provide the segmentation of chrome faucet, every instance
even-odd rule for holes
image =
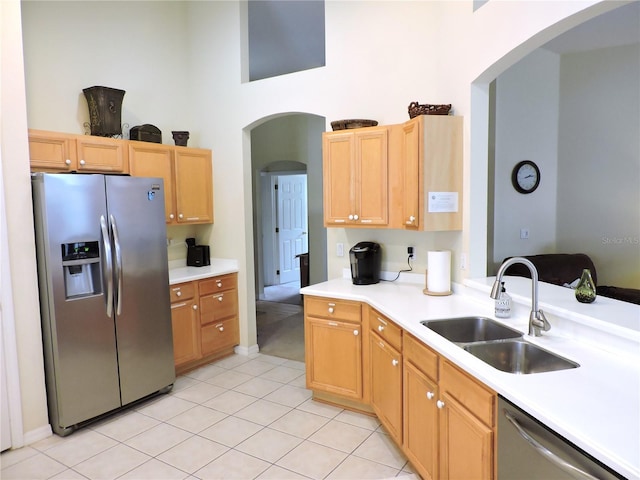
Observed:
[[[538,308],[538,273],[534,264],[528,259],[521,257],[513,257],[503,262],[497,273],[490,295],[492,299],[496,299],[500,296],[502,278],[506,269],[510,266],[516,263],[521,263],[528,267],[531,273],[532,287],[532,308],[529,320],[529,335],[534,336],[541,336],[541,331],[549,331],[551,326],[545,317],[543,311]]]

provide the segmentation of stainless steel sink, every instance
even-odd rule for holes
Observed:
[[[579,364],[552,353],[522,339],[493,342],[477,343],[463,346],[465,350],[493,367],[502,371],[515,374],[527,374],[554,371],[579,367]]]
[[[459,344],[516,338],[521,337],[523,333],[505,326],[487,317],[473,316],[447,319],[427,321],[420,322],[425,326],[452,342]]]

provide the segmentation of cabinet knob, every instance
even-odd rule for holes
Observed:
[[[176,218],[175,217],[175,216],[172,212],[170,215],[169,213],[169,218],[172,219]]]
[[[438,409],[442,409],[445,405],[444,401],[438,400],[436,404]]]
[[[434,392],[429,391],[426,395],[429,400],[433,399],[435,395]]]
[[[384,327],[383,325],[379,325],[377,329],[378,329],[379,332],[383,332],[384,331]]]
[[[79,164],[82,166],[84,166],[86,164],[85,160],[81,159],[83,160],[80,160]]]
[[[178,217],[179,219],[183,219],[183,214],[179,214]]]
[[[68,165],[72,164],[71,163],[71,161],[72,160],[69,159],[65,160],[65,164]]]
[[[409,220],[412,224],[415,220],[415,215],[414,217],[413,215],[409,217]]]
[[[353,220],[354,219],[354,215],[350,214],[348,217],[349,220]]]
[[[396,359],[393,359],[392,362],[392,366],[394,366],[394,367],[398,365],[399,363],[400,362]]]
[[[176,294],[176,296],[180,297],[182,295],[181,291],[177,291]]]
[[[218,299],[219,302],[222,302],[223,300],[223,296],[219,296]]]
[[[192,310],[197,310],[198,308],[198,306],[194,304],[192,308],[194,309]]]
[[[358,220],[359,218],[360,217],[356,214],[352,217],[354,217],[354,220]]]
[[[328,311],[330,314],[334,313],[334,309],[333,307],[329,307],[328,310]]]
[[[358,336],[359,335],[359,331],[357,329],[353,331],[354,336]]]
[[[224,326],[221,326],[217,328],[220,330],[218,331],[223,332],[224,330]]]
[[[220,288],[222,288],[222,282],[218,281],[217,283],[217,287]]]

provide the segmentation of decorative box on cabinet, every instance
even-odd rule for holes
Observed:
[[[463,201],[462,180],[463,171],[462,138],[462,116],[421,115],[403,124],[402,152],[403,172],[402,228],[411,230],[434,231],[462,230],[462,205]]]
[[[376,227],[388,225],[388,129],[384,127],[371,127],[343,131],[323,133],[324,222],[325,226]]]
[[[211,150],[180,147],[136,141],[129,141],[129,160],[131,175],[163,178],[165,186],[165,204],[166,220],[168,224],[194,224],[213,223],[213,191]]]
[[[126,141],[120,139],[108,138],[86,135],[78,135],[36,130],[29,130],[30,167],[32,171],[67,172],[94,172],[117,173],[129,173]]]
[[[366,361],[363,355],[363,337],[366,337],[362,323],[361,306],[359,302],[326,298],[304,296],[305,324],[305,347],[306,387],[314,391],[314,398],[339,404],[348,405],[352,402],[360,407],[368,401],[368,389],[363,374],[363,366]]]
[[[404,335],[404,355],[403,450],[419,474],[426,479],[470,478],[487,480],[496,478],[495,450],[496,394],[409,335]]]

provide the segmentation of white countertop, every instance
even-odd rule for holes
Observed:
[[[539,306],[545,313],[552,327],[540,337],[524,337],[529,341],[580,364],[580,368],[525,375],[515,375],[497,370],[422,325],[421,320],[477,315],[493,318],[527,334],[531,299],[531,279],[505,276],[507,292],[513,297],[512,318],[498,320],[494,315],[494,301],[488,296],[494,278],[465,281],[465,285],[454,285],[455,293],[449,296],[428,296],[423,294],[424,275],[403,275],[402,282],[383,282],[373,285],[355,286],[347,276],[302,288],[302,294],[338,298],[366,302],[396,322],[404,329],[569,440],[614,470],[630,479],[640,478],[640,306],[600,297],[592,304],[585,305],[576,302],[573,290],[544,283],[539,283]]]
[[[209,266],[195,267],[189,267],[185,265],[185,259],[169,261],[169,283],[170,285],[202,279],[225,274],[238,272],[238,262],[234,259],[228,259],[212,258]]]

